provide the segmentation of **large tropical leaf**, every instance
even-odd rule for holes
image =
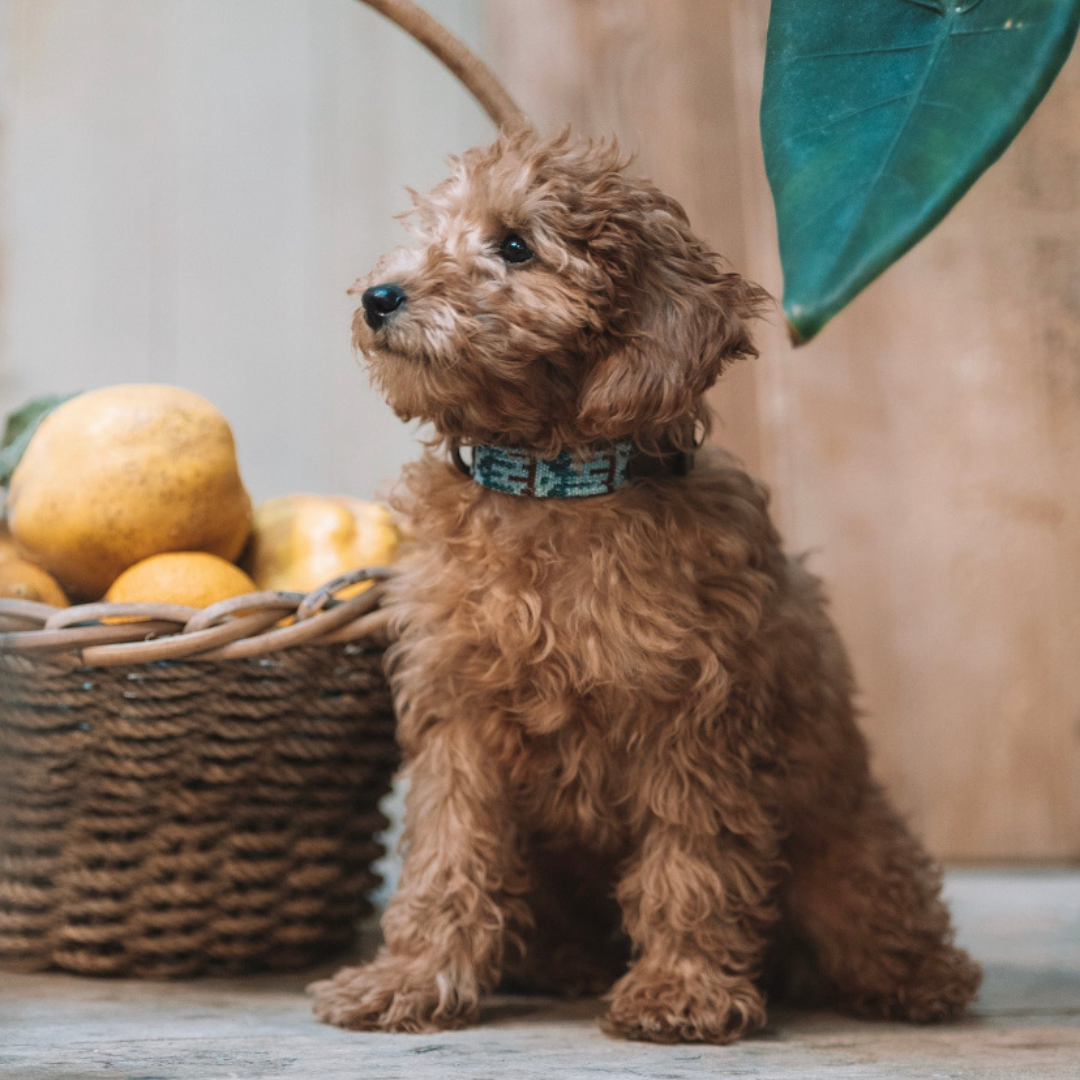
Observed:
[[[1068,54],[1080,23],[1080,0],[803,0],[772,0],[761,120],[766,166],[775,201],[785,282],[784,307],[795,337],[807,340],[872,280],[933,228],[986,168],[1001,155],[1045,94]]]

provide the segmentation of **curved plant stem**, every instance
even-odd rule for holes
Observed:
[[[398,25],[438,58],[472,94],[495,123],[501,127],[529,127],[528,120],[488,66],[451,32],[412,0],[360,0]]]

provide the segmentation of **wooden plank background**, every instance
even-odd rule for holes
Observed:
[[[295,489],[370,493],[415,452],[415,440],[368,388],[349,354],[347,285],[402,235],[390,216],[408,206],[403,189],[439,179],[444,154],[490,137],[488,122],[449,76],[401,33],[349,0],[0,0],[0,409],[41,391],[147,379],[181,382],[217,401],[235,425],[247,480],[258,498]],[[1080,58],[1076,57],[1015,147],[930,239],[873,286],[810,347],[792,353],[778,324],[761,330],[762,359],[732,372],[716,396],[723,422],[718,435],[776,490],[776,513],[792,549],[813,549],[856,663],[879,771],[938,854],[959,859],[1075,859],[1080,857],[1080,294]],[[759,0],[424,0],[430,10],[489,54],[527,110],[543,124],[618,135],[639,153],[640,168],[682,199],[698,229],[738,267],[779,294],[781,284],[770,203],[762,172],[756,119],[768,4]]]
[[[952,859],[1075,859],[1080,856],[1080,264],[1080,58],[1078,53],[1018,142],[931,237],[874,285],[810,346],[793,352],[779,324],[761,330],[762,358],[730,377],[715,398],[725,424],[718,435],[774,487],[778,518],[791,548],[815,551],[812,564],[830,583],[835,613],[853,654],[879,773],[935,852]],[[617,135],[639,154],[640,168],[683,201],[699,231],[746,273],[780,295],[782,280],[757,126],[768,5],[760,0],[490,0],[497,67],[537,122]]]

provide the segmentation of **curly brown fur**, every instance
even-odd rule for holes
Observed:
[[[755,354],[746,327],[767,300],[693,236],[681,207],[646,182],[629,178],[614,147],[518,133],[463,155],[450,178],[417,204],[418,246],[390,255],[360,287],[391,281],[406,289],[407,303],[375,332],[358,315],[354,334],[378,384],[400,416],[432,422],[436,445],[405,473],[398,503],[417,538],[391,591],[399,637],[389,657],[409,775],[402,879],[384,918],[385,946],[374,962],[315,985],[316,1012],[349,1028],[416,1031],[457,1026],[476,1017],[481,996],[506,972],[543,986],[589,993],[607,985],[607,1030],[639,1040],[727,1042],[765,1022],[764,970],[790,983],[788,957],[808,957],[816,993],[858,1013],[923,1021],[955,1016],[975,996],[980,970],[953,942],[936,872],[869,774],[865,742],[856,727],[849,667],[815,579],[782,553],[763,489],[720,452],[703,455],[690,475],[637,479],[613,494],[585,499],[529,499],[486,490],[441,459],[438,441],[532,446],[546,455],[630,435],[644,452],[691,445],[707,420],[703,394],[732,359]],[[507,232],[518,232],[536,256],[510,266],[497,253]]]

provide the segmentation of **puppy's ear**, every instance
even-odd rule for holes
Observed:
[[[646,273],[646,284],[639,295],[641,314],[631,316],[631,331],[613,339],[611,351],[598,359],[584,383],[579,404],[578,425],[584,437],[598,440],[635,436],[647,439],[657,435],[672,422],[693,413],[702,396],[731,361],[758,355],[749,333],[749,323],[760,314],[771,298],[763,289],[722,268],[719,259],[699,250],[695,259],[664,265],[663,258]]]

